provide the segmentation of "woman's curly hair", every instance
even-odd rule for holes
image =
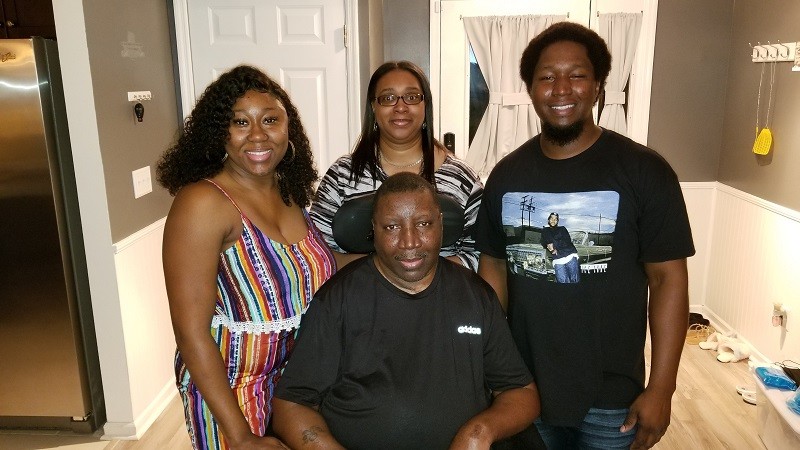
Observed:
[[[157,166],[158,182],[174,195],[185,185],[213,176],[221,171],[226,153],[225,146],[230,137],[229,126],[234,115],[232,110],[234,103],[249,90],[272,94],[285,108],[288,118],[288,136],[294,148],[290,145],[282,161],[277,165],[278,185],[282,199],[288,205],[294,203],[302,207],[309,206],[313,193],[313,184],[318,178],[308,137],[301,122],[299,113],[282,87],[259,69],[250,66],[240,65],[223,74],[207,87],[184,124],[182,132],[177,141],[162,156]]]

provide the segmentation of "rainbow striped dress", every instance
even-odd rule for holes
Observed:
[[[271,415],[271,402],[274,389],[293,346],[300,320],[316,290],[332,275],[336,268],[333,256],[304,210],[308,233],[300,242],[288,245],[269,239],[242,213],[238,206],[222,188],[211,180],[206,180],[218,187],[241,213],[243,232],[235,244],[221,253],[218,267],[216,304],[211,326],[211,334],[219,346],[231,387],[237,398],[240,407],[254,434],[264,436]],[[180,352],[176,352],[175,363],[177,385],[183,400],[187,426],[194,449],[224,449],[228,447],[219,427],[194,383],[181,358]]]

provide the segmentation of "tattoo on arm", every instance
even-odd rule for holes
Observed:
[[[317,441],[318,437],[319,437],[319,433],[325,431],[321,427],[317,426],[313,426],[308,429],[302,432],[302,439],[304,444],[311,443]]]

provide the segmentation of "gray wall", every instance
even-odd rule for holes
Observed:
[[[380,0],[358,0],[357,4],[358,8],[359,65],[358,74],[360,87],[359,92],[361,100],[359,107],[359,113],[357,118],[360,122],[367,104],[365,99],[370,76],[373,70],[371,62],[373,58],[372,55],[380,48],[381,58],[382,61],[382,6]]]
[[[728,74],[733,0],[670,0],[659,2],[654,57],[648,144],[668,160],[682,181],[716,181],[721,148],[727,79]]]
[[[391,60],[408,60],[419,65],[430,79],[430,8],[428,0],[383,0],[384,57],[386,61]]]
[[[90,62],[97,120],[108,202],[112,239],[116,242],[166,216],[172,197],[155,182],[155,165],[161,154],[174,138],[179,125],[175,92],[167,6],[164,1],[84,0]],[[138,199],[134,198],[131,171],[150,165],[153,179],[153,192]],[[136,124],[133,117],[133,104],[127,101],[127,91],[151,91],[153,99],[144,103],[144,123]],[[131,32],[144,55],[134,58],[123,56],[123,44],[129,40]],[[77,155],[81,149],[73,149]]]
[[[763,157],[751,153],[755,135],[757,95],[762,64],[751,62],[750,42],[799,42],[800,1],[792,0],[671,0],[659,2],[648,144],[662,154],[673,165],[681,181],[718,181],[752,195],[794,210],[800,210],[800,197],[795,179],[800,171],[800,125],[800,73],[791,71],[791,62],[776,63],[775,87],[770,126],[774,139],[771,153]],[[768,95],[770,66],[766,64],[761,106],[761,126],[765,120]]]
[[[761,156],[751,153],[755,135],[755,119],[759,76],[763,64],[751,62],[750,43],[771,41],[792,42],[800,41],[800,3],[796,0],[737,0],[734,7],[730,70],[727,81],[728,91],[724,114],[724,124],[718,178],[720,182],[764,199],[800,212],[797,177],[800,172],[800,79],[800,72],[791,72],[792,62],[781,62],[776,64],[772,122],[770,127],[773,133],[773,147],[769,155]],[[762,127],[766,112],[764,105],[769,93],[769,65],[766,65],[762,90],[761,113]]]

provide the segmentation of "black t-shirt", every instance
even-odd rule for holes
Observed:
[[[563,160],[552,160],[542,154],[538,135],[501,160],[491,173],[487,182],[477,224],[476,241],[479,252],[508,261],[509,320],[514,339],[537,384],[542,401],[542,419],[548,424],[577,426],[591,406],[612,409],[628,407],[644,388],[644,345],[647,321],[648,283],[643,264],[684,258],[695,254],[682,193],[675,173],[657,153],[612,131],[604,130],[601,136],[589,149],[574,157]],[[581,271],[579,284],[555,283],[552,264],[540,242],[550,212],[559,213],[559,225],[568,229],[578,254]]]
[[[532,379],[514,344],[498,301],[491,287],[471,271],[440,257],[434,281],[424,291],[412,295],[397,289],[378,272],[370,256],[350,264],[330,279],[317,293],[302,321],[296,346],[275,393],[276,397],[309,406],[318,406],[334,437],[348,449],[446,449],[460,426],[490,405],[490,390],[503,391],[528,385]]]

